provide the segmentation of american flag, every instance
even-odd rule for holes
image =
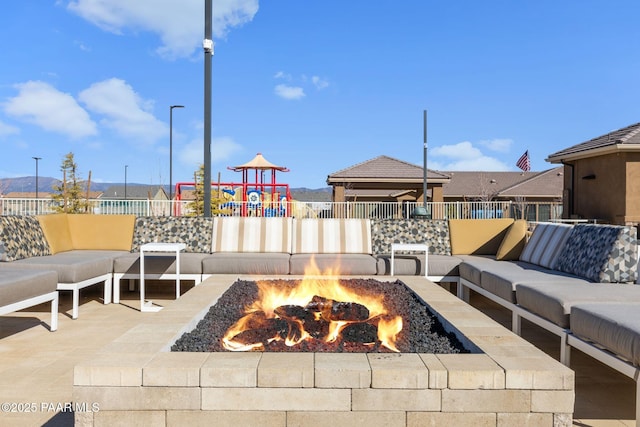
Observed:
[[[518,160],[515,165],[522,170],[526,172],[530,171],[530,161],[528,151],[528,149]]]

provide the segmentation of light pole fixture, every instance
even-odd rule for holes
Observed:
[[[176,108],[184,108],[184,106],[182,105],[171,105],[170,108],[170,155],[169,153],[170,158],[169,167],[170,165],[169,178],[169,197],[170,205],[171,207],[172,197],[172,132],[172,121],[173,109]]]
[[[422,206],[416,205],[410,217],[416,218],[429,219],[430,215],[427,208],[427,191],[428,193],[427,176],[428,172],[427,171],[427,110],[424,110],[423,113],[423,202]]]
[[[36,163],[35,187],[36,187],[35,193],[36,207],[36,214],[38,214],[38,203],[39,195],[38,191],[39,183],[38,162],[43,158],[37,157],[32,157],[32,159],[34,159]]]
[[[427,110],[424,110],[423,113],[423,205],[426,212],[427,204],[427,190],[428,192],[427,177],[428,173],[427,166]]]

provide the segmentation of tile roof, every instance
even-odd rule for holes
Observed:
[[[504,197],[515,197],[519,196],[530,197],[550,197],[561,198],[563,193],[564,177],[563,179],[564,167],[560,166],[537,173],[533,176],[500,191],[499,196]]]
[[[155,185],[127,185],[126,190],[127,198],[134,199],[148,199],[150,196],[152,200],[160,197],[164,199],[168,199],[168,195],[161,186]],[[102,198],[109,199],[113,199],[124,198],[125,190],[125,185],[113,185],[106,189]]]
[[[592,152],[596,150],[600,151],[607,148],[614,148],[618,146],[623,149],[635,145],[640,146],[640,123],[634,124],[608,133],[549,155],[546,160],[550,162],[557,163],[561,162],[564,158],[569,157],[579,158],[580,157],[587,157],[593,154]]]
[[[561,197],[563,187],[562,166],[540,172],[518,172],[466,171],[451,171],[443,172],[451,177],[451,181],[443,185],[443,196],[448,197],[477,197],[489,192],[496,197],[534,196]]]
[[[423,167],[404,161],[387,156],[382,155],[377,157],[357,164],[333,173],[328,176],[327,183],[334,182],[341,182],[347,180],[356,180],[360,181],[373,180],[377,182],[381,180],[404,181],[422,181],[423,177]],[[446,174],[428,169],[427,172],[427,179],[431,181],[448,181],[449,177]]]

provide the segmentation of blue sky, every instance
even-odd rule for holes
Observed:
[[[382,1],[214,0],[212,178],[238,182],[242,177],[226,168],[247,162],[260,152],[271,162],[291,169],[279,178],[293,187],[324,188],[329,174],[383,154],[422,166],[423,144],[423,110],[428,110],[428,168],[439,170],[516,170],[515,161],[528,149],[533,171],[554,167],[543,160],[551,153],[640,121],[640,29],[635,18],[640,12],[638,0],[435,1],[427,0]],[[204,4],[202,0],[24,0],[5,2],[0,19],[2,58],[0,69],[0,178],[35,175],[34,156],[39,157],[39,175],[61,178],[60,166],[66,153],[73,152],[82,177],[98,181],[123,182],[126,164],[128,183],[169,184],[169,105],[180,104],[186,108],[173,110],[173,182],[189,181],[203,160]]]

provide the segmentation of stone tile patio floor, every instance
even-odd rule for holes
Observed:
[[[140,321],[154,315],[153,313],[139,313],[139,294],[122,291],[122,304],[103,305],[100,299],[101,289],[97,286],[81,291],[80,317],[75,321],[70,318],[71,293],[62,293],[60,303],[59,329],[51,334],[43,323],[49,321],[48,304],[0,317],[0,403],[30,404],[31,413],[15,413],[0,411],[0,426],[73,426],[73,415],[64,405],[71,402],[74,364],[90,358],[94,352],[117,338]],[[572,368],[576,373],[576,399],[574,417],[574,426],[614,427],[635,426],[635,385],[633,381],[576,350],[572,351]],[[559,354],[559,338],[523,320],[523,337],[558,360]],[[481,296],[472,294],[472,305],[509,328],[510,313]],[[171,304],[175,296],[173,287],[162,283],[147,283],[147,297],[162,305]],[[190,287],[184,282],[183,292]]]

